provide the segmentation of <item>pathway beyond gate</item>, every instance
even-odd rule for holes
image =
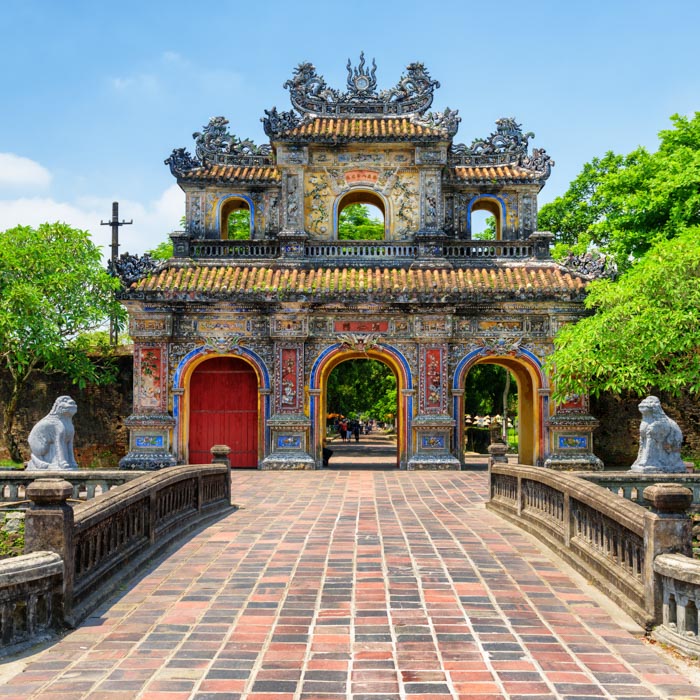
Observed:
[[[188,700],[346,700],[523,698],[579,700],[597,698],[700,698],[700,687],[652,647],[617,624],[581,584],[554,562],[533,540],[484,509],[487,481],[486,472],[408,472],[395,470],[333,469],[311,472],[233,471],[233,495],[239,509],[190,539],[72,633],[37,654],[4,666],[0,698]]]

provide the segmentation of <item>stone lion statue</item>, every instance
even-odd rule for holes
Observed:
[[[685,465],[679,454],[683,439],[682,433],[677,423],[666,415],[658,398],[654,396],[649,396],[640,402],[639,409],[642,415],[642,421],[640,425],[640,445],[637,458],[630,471],[643,472],[665,472],[670,473],[685,472]]]
[[[77,406],[74,400],[68,396],[61,396],[56,399],[50,412],[33,427],[29,435],[28,441],[31,452],[31,457],[27,464],[27,470],[55,470],[74,469],[78,468],[73,449],[74,430],[72,419],[77,411]]]

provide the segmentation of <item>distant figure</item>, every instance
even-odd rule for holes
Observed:
[[[352,433],[355,438],[355,442],[359,442],[360,436],[360,425],[358,421],[354,421],[352,428]]]
[[[683,439],[681,431],[677,423],[666,415],[658,398],[654,396],[649,396],[639,403],[639,409],[642,415],[642,421],[640,425],[640,445],[637,458],[630,471],[641,472],[662,472],[673,473],[686,471],[680,452]]]
[[[36,423],[29,434],[28,441],[31,452],[31,457],[27,464],[27,470],[55,470],[78,469],[73,450],[74,428],[72,422],[72,418],[77,411],[77,406],[74,400],[68,396],[62,396],[57,398],[49,414]]]
[[[347,422],[343,420],[342,422],[341,420],[339,427],[339,431],[342,443],[343,442],[345,442],[347,437],[348,427],[348,426]]]

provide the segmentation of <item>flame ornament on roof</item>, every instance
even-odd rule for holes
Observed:
[[[545,178],[549,176],[554,163],[544,149],[533,149],[532,155],[528,154],[529,139],[535,136],[533,132],[522,133],[522,125],[518,124],[514,118],[501,118],[496,121],[497,130],[485,139],[477,139],[468,147],[464,144],[455,144],[451,147],[449,161],[451,165],[468,166],[499,165],[516,165],[542,174]]]
[[[435,89],[441,85],[438,81],[432,79],[422,63],[411,63],[394,88],[377,92],[376,65],[374,58],[370,67],[366,65],[364,53],[361,53],[359,64],[354,68],[348,59],[347,92],[341,92],[328,86],[324,78],[316,72],[316,68],[309,62],[300,63],[294,70],[292,78],[284,83],[283,87],[289,90],[291,103],[295,111],[279,112],[274,108],[266,113],[263,123],[267,135],[273,136],[295,126],[305,120],[319,117],[406,117],[420,121],[432,104]],[[457,114],[456,110],[446,110],[445,114],[454,122]],[[442,118],[436,115],[433,125],[440,123]]]
[[[172,173],[178,175],[204,165],[223,165],[268,166],[274,164],[271,147],[267,143],[259,146],[249,139],[241,139],[228,132],[227,127],[229,123],[225,116],[212,117],[201,132],[194,132],[196,158],[183,148],[175,149],[165,163],[169,165]]]

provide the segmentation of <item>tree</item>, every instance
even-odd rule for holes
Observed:
[[[154,260],[167,260],[173,257],[174,252],[173,249],[173,242],[170,240],[160,242],[155,248],[146,251]]]
[[[687,227],[700,224],[700,111],[691,118],[675,115],[671,119],[675,128],[661,131],[659,148],[654,154],[640,147],[624,157],[608,151],[603,158],[595,158],[585,165],[566,193],[541,209],[538,219],[538,229],[552,231],[559,246],[555,247],[555,258],[572,248],[579,254],[592,247],[612,257],[620,270],[624,271],[659,241],[674,237]]]
[[[338,365],[329,375],[327,394],[328,413],[337,413],[345,416],[366,414],[380,420],[388,420],[389,416],[395,416],[397,408],[396,378],[392,370],[382,362],[371,360],[349,360]]]
[[[338,238],[342,240],[384,240],[384,222],[370,217],[368,208],[364,204],[356,203],[347,206],[343,208],[339,216],[338,225]]]
[[[41,224],[37,229],[27,226],[18,226],[0,233],[0,360],[10,376],[10,391],[5,400],[2,428],[2,439],[13,460],[21,461],[21,454],[12,432],[19,399],[24,386],[37,369],[47,372],[63,372],[82,388],[88,381],[97,383],[110,380],[115,373],[106,351],[106,334],[88,334],[104,326],[110,317],[122,324],[126,316],[124,308],[114,298],[121,283],[103,268],[100,249],[92,243],[89,233],[58,222]],[[95,352],[98,345],[103,352]]]
[[[231,212],[228,217],[228,240],[246,240],[250,239],[250,211],[246,208],[238,209]]]
[[[589,392],[595,395],[608,391],[618,394],[627,391],[639,395],[658,389],[678,396],[683,391],[696,394],[700,392],[700,226],[680,230],[671,240],[660,240],[617,281],[597,280],[589,284],[586,306],[596,313],[573,325],[564,327],[555,338],[555,351],[549,361],[549,369],[556,374],[556,398],[561,399],[568,395]]]

